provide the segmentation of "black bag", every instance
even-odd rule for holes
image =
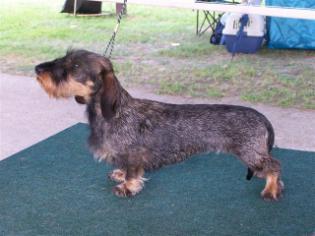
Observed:
[[[222,33],[224,28],[224,26],[221,22],[219,18],[214,31],[210,37],[210,44],[218,45],[221,44],[221,40],[223,35]]]
[[[101,13],[102,2],[98,2],[83,0],[78,0],[77,3],[75,12],[81,14],[97,14]],[[74,13],[74,0],[66,0],[65,2],[62,10],[61,13]]]

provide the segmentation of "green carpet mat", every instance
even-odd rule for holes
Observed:
[[[115,197],[111,191],[114,184],[106,178],[106,173],[112,168],[102,163],[97,163],[88,152],[86,141],[88,133],[87,125],[78,124],[11,157],[0,162],[0,235],[151,235],[266,235],[271,236],[312,235],[315,231],[315,153],[278,149],[274,150],[273,155],[281,161],[283,169],[283,179],[286,186],[285,195],[281,201],[273,203],[263,201],[259,196],[265,181],[255,178],[251,181],[245,181],[246,169],[235,158],[223,154],[200,155],[180,164],[165,167],[157,171],[145,174],[150,179],[143,191],[132,199],[123,199]]]

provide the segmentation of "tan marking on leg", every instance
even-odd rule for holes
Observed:
[[[140,177],[141,178],[133,179],[129,180],[125,182],[125,186],[132,194],[133,195],[134,195],[140,192],[144,186],[144,179]]]
[[[264,199],[276,200],[280,197],[283,186],[283,182],[279,180],[279,179],[278,175],[274,174],[267,174],[266,179],[266,185],[264,189],[261,194]]]
[[[143,189],[144,185],[144,181],[146,181],[146,179],[142,177],[144,173],[142,170],[141,174],[137,178],[133,178],[129,179],[118,185],[113,189],[115,195],[121,197],[128,197],[133,196],[140,192]]]
[[[110,179],[117,182],[124,182],[126,177],[126,172],[120,169],[116,169],[112,171],[109,176]]]

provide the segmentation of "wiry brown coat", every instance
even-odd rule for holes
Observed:
[[[55,97],[64,97],[75,96],[76,102],[87,104],[87,111],[91,132],[89,139],[89,145],[96,158],[111,163],[118,168],[110,175],[111,179],[121,182],[113,191],[119,196],[134,195],[142,189],[144,182],[144,171],[179,162],[184,160],[197,153],[214,152],[222,152],[234,154],[249,168],[248,179],[250,179],[252,174],[267,179],[266,186],[262,193],[263,198],[276,199],[280,196],[283,185],[280,179],[280,163],[272,158],[270,152],[274,142],[274,134],[272,126],[265,116],[253,109],[241,106],[223,105],[192,105],[188,104],[182,105],[164,103],[142,99],[133,98],[124,90],[115,76],[111,62],[107,59],[97,54],[82,50],[68,52],[65,57],[41,64],[36,67],[37,77],[43,88],[51,95]]]

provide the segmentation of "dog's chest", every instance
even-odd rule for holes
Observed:
[[[115,150],[108,145],[106,144],[100,145],[102,146],[96,147],[90,146],[90,148],[93,154],[95,159],[101,162],[101,161],[105,161],[112,164],[114,156],[118,153]]]
[[[110,144],[111,138],[108,134],[108,128],[101,122],[92,122],[91,124],[90,122],[91,131],[90,136],[88,141],[90,150],[93,154],[95,159],[99,161],[105,161],[111,163],[113,159],[113,156],[118,152],[114,149],[114,145]]]

